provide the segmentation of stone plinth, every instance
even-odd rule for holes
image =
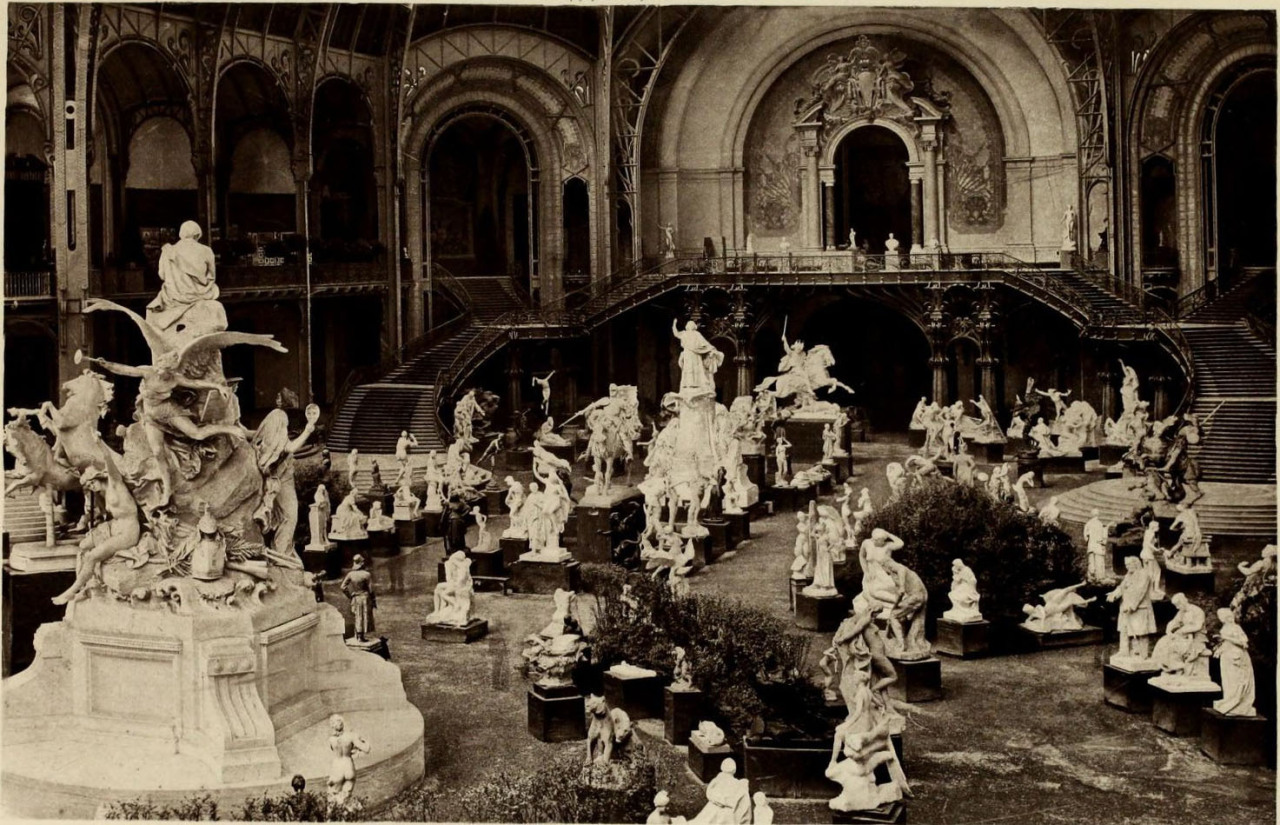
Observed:
[[[995,464],[1004,462],[1006,443],[1002,442],[986,442],[968,441],[966,449],[978,464]]]
[[[905,825],[907,821],[907,811],[905,803],[899,800],[891,803],[886,803],[874,809],[844,812],[832,810],[831,815],[831,822],[835,825]]]
[[[698,780],[704,784],[709,782],[719,774],[721,764],[725,758],[731,758],[735,756],[733,749],[726,743],[712,747],[705,746],[697,736],[690,736],[688,743],[687,763],[690,770]]]
[[[345,639],[344,642],[349,649],[372,654],[389,661],[391,657],[386,637],[359,639],[353,636]]]
[[[700,721],[704,699],[703,692],[696,688],[681,688],[673,686],[668,686],[663,689],[664,711],[664,736],[667,742],[673,745],[688,745],[690,734]]]
[[[35,654],[33,642],[37,630],[42,624],[62,621],[67,607],[52,604],[51,599],[71,586],[75,578],[74,570],[32,573],[12,571],[7,565],[3,569],[3,600],[0,606],[3,610],[4,648],[2,652],[3,675],[7,677],[24,669],[33,661]]]
[[[63,539],[50,548],[42,541],[16,543],[11,546],[8,561],[9,568],[18,573],[36,573],[66,571],[75,571],[79,551],[77,539]]]
[[[467,624],[462,626],[431,623],[421,623],[420,628],[422,640],[432,642],[458,644],[468,644],[484,637],[488,632],[488,620],[474,617]]]
[[[343,568],[351,568],[355,555],[362,555],[367,561],[371,556],[370,541],[367,535],[361,538],[347,539],[330,537],[341,553]]]
[[[1019,625],[1017,631],[1022,640],[1029,648],[1038,650],[1097,644],[1103,642],[1103,632],[1100,628],[1087,625],[1079,629],[1052,631],[1048,632],[1033,630],[1023,625]]]
[[[519,558],[522,555],[530,551],[529,539],[525,538],[514,538],[502,537],[499,541],[499,545],[502,555],[504,569],[509,570]]]
[[[1103,668],[1104,701],[1109,705],[1134,713],[1149,714],[1152,710],[1153,698],[1149,680],[1158,670],[1149,670],[1132,669],[1116,664],[1106,663]]]
[[[396,531],[392,530],[369,531],[369,543],[372,556],[381,558],[392,557],[400,554],[400,547]]]
[[[823,455],[823,431],[825,426],[835,424],[835,416],[819,418],[789,418],[784,423],[787,439],[791,442],[790,457],[793,467],[808,466],[819,462]],[[769,440],[770,455],[772,455],[773,439]]]
[[[750,515],[746,512],[740,513],[725,513],[724,518],[728,525],[729,536],[733,546],[750,538]]]
[[[513,450],[505,450],[499,453],[499,463],[506,472],[520,472],[532,470],[533,458],[531,449],[522,448]]]
[[[938,619],[934,652],[961,658],[972,658],[985,655],[989,648],[990,623],[985,620],[958,622],[944,617]]]
[[[812,583],[812,578],[796,579],[789,579],[790,597],[790,608],[793,613],[797,610],[797,596],[803,588]]]
[[[769,499],[774,503],[774,513],[783,514],[793,512],[798,508],[800,500],[797,489],[789,485],[779,486],[775,484],[767,488],[769,492]]]
[[[425,537],[443,537],[444,533],[444,516],[443,511],[424,509],[421,514],[424,521]]]
[[[1275,730],[1273,723],[1261,716],[1246,717],[1226,715],[1207,707],[1203,711],[1200,730],[1200,749],[1218,764],[1255,766],[1266,765],[1269,753],[1275,752],[1273,746]]]
[[[825,776],[825,771],[830,761],[833,742],[832,738],[782,741],[748,736],[743,745],[743,774],[749,781],[752,792],[762,791],[770,797],[831,799],[840,794],[840,786]]]
[[[472,562],[472,576],[482,578],[499,578],[507,576],[507,571],[504,565],[502,551],[498,547],[487,551],[472,550],[467,553]],[[439,581],[444,581],[443,577]]]
[[[521,560],[514,563],[511,568],[510,586],[513,592],[522,593],[552,594],[558,589],[577,591],[580,586],[580,563],[574,559],[558,562],[546,562]]]
[[[544,742],[562,742],[580,740],[586,738],[585,699],[574,685],[546,686],[535,683],[529,690],[527,696],[527,728],[530,735]]]
[[[404,548],[421,546],[427,541],[426,516],[421,516],[411,520],[395,520],[395,533],[397,541],[400,547]]]
[[[658,718],[662,716],[664,699],[662,679],[660,675],[644,676],[619,675],[611,671],[605,671],[603,678],[606,703],[612,708],[622,708],[633,720],[638,719]]]
[[[1085,470],[1085,459],[1083,455],[1076,456],[1056,456],[1040,458],[1044,474],[1083,474]]]
[[[307,544],[305,548],[302,557],[304,569],[324,579],[329,580],[341,578],[343,569],[343,554],[334,542],[326,542],[322,545]]]
[[[96,593],[72,606],[65,621],[43,626],[37,635],[35,664],[4,684],[3,786],[7,813],[19,816],[93,818],[100,804],[146,796],[159,804],[173,804],[196,793],[209,793],[221,807],[234,808],[246,798],[279,791],[298,773],[313,787],[324,788],[332,759],[325,746],[331,713],[343,714],[348,729],[368,738],[374,751],[359,760],[359,794],[370,804],[379,804],[423,776],[423,716],[406,700],[397,666],[344,645],[343,615],[302,586],[302,571],[269,568],[276,590],[214,606],[200,595],[212,590],[189,579],[168,579],[176,598],[127,603]],[[137,572],[113,563],[108,575],[121,582],[159,575],[158,564]],[[67,753],[93,753],[93,758],[67,760]]]
[[[1176,686],[1162,685],[1153,679],[1150,685],[1152,696],[1152,722],[1159,729],[1175,736],[1184,737],[1196,737],[1200,736],[1203,711],[1221,696],[1221,689],[1215,685],[1209,690],[1210,683]]]
[[[902,660],[890,657],[897,673],[897,680],[887,688],[890,697],[910,703],[926,702],[941,699],[943,695],[940,660],[932,656],[922,660]]]
[[[700,521],[701,525],[708,531],[712,553],[717,557],[721,554],[733,549],[734,543],[731,538],[729,522],[725,519],[709,520]]]
[[[504,505],[504,501],[507,490],[504,488],[485,488],[482,492],[483,497],[482,502],[478,505],[483,513],[487,516],[495,516],[506,512]]]
[[[742,453],[742,459],[747,468],[748,478],[751,482],[759,487],[763,488],[766,483],[766,456],[761,453]]]
[[[685,545],[692,540],[694,552],[693,567],[698,568],[704,567],[714,562],[718,555],[713,546],[709,534],[691,536],[682,536],[680,544]]]
[[[1103,443],[1098,448],[1098,460],[1101,465],[1108,467],[1121,461],[1129,448],[1125,446],[1112,445]]]
[[[825,633],[834,631],[849,614],[850,598],[840,594],[826,596],[810,596],[801,591],[795,594],[795,623],[798,628]]]
[[[614,485],[606,495],[586,497],[574,508],[577,515],[576,532],[578,543],[575,549],[575,557],[584,562],[607,563],[612,560],[612,552],[616,543],[636,536],[614,535],[613,515],[643,508],[643,495],[633,487],[622,487]]]
[[[1215,590],[1215,575],[1212,568],[1191,570],[1181,569],[1174,565],[1167,563],[1164,569],[1164,589],[1168,594],[1183,593],[1192,598],[1213,596]]]

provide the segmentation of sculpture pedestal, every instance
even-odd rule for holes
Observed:
[[[969,441],[966,449],[978,464],[995,464],[1004,462],[1006,442],[985,442]]]
[[[395,533],[398,544],[401,548],[417,547],[425,544],[427,539],[426,517],[421,516],[412,520],[395,520]]]
[[[543,742],[562,742],[586,739],[585,699],[574,685],[546,686],[536,683],[529,689],[527,696],[527,728],[530,735]]]
[[[959,622],[944,617],[937,620],[936,639],[934,645],[934,652],[961,658],[972,658],[984,655],[989,649],[990,622],[983,620]]]
[[[735,543],[731,540],[729,522],[724,519],[714,520],[708,519],[699,523],[708,531],[712,552],[716,558],[723,553],[733,549]]]
[[[898,676],[897,680],[886,689],[890,697],[910,703],[933,701],[942,698],[941,661],[934,656],[919,660],[901,660],[890,656]]]
[[[725,758],[731,758],[735,755],[733,749],[726,743],[713,747],[705,747],[697,737],[690,737],[688,742],[687,763],[690,770],[699,781],[704,784],[708,783],[720,773],[720,766]]]
[[[619,675],[611,671],[605,671],[603,678],[605,699],[610,708],[621,708],[634,720],[639,719],[658,718],[662,716],[664,703],[662,679],[661,675],[645,676]]]
[[[1058,456],[1046,457],[1039,459],[1044,473],[1049,474],[1085,474],[1085,459],[1083,455],[1076,456]]]
[[[1087,625],[1079,629],[1054,631],[1048,632],[1033,630],[1023,625],[1018,625],[1018,632],[1026,646],[1031,649],[1040,650],[1064,647],[1098,644],[1103,641],[1103,632],[1100,628]]]
[[[1108,467],[1121,461],[1126,452],[1128,452],[1129,447],[1103,443],[1098,448],[1098,460],[1101,465]]]
[[[787,440],[791,442],[790,456],[793,467],[818,463],[823,457],[823,430],[828,425],[834,426],[836,420],[834,416],[806,418],[792,417],[785,421]]]
[[[750,538],[750,515],[746,512],[739,513],[725,513],[723,517],[728,524],[729,539],[734,546]]]
[[[487,488],[482,491],[483,495],[483,500],[479,507],[486,516],[495,516],[506,512],[504,505],[504,500],[507,490],[501,488],[495,489],[491,488]]]
[[[783,514],[794,512],[798,507],[799,498],[797,489],[789,485],[779,486],[775,484],[767,488],[769,492],[769,499],[774,503],[774,513]]]
[[[344,617],[301,585],[302,572],[272,567],[268,572],[277,589],[230,605],[205,601],[211,587],[190,579],[169,579],[175,599],[125,603],[97,593],[70,606],[66,620],[41,627],[36,640],[37,658],[30,669],[4,683],[3,785],[7,812],[17,816],[93,818],[102,803],[145,796],[169,806],[196,793],[208,793],[220,807],[234,809],[245,799],[279,791],[298,773],[313,787],[323,788],[330,770],[329,715],[342,713],[349,729],[366,737],[374,750],[359,760],[358,795],[378,805],[423,776],[423,715],[406,700],[397,666],[349,648],[343,641]],[[123,583],[159,575],[159,564],[128,572],[123,564],[108,564],[106,574]],[[92,753],[93,758],[67,759],[69,753]]]
[[[615,521],[612,516],[643,507],[643,496],[636,488],[613,486],[606,495],[586,497],[575,508],[577,519],[576,532],[578,543],[575,549],[575,557],[584,562],[607,563],[612,560],[612,553],[615,543],[631,536],[615,536],[613,530]]]
[[[47,546],[44,541],[20,542],[12,545],[8,559],[9,568],[18,573],[35,573],[65,571],[75,572],[79,550],[78,545],[79,539],[65,539],[55,543],[52,547]]]
[[[1203,711],[1221,696],[1221,689],[1212,683],[1194,684],[1188,686],[1162,685],[1153,680],[1150,685],[1152,693],[1152,722],[1159,729],[1175,736],[1191,737],[1200,735]]]
[[[1200,749],[1218,764],[1255,766],[1266,765],[1268,754],[1274,752],[1272,743],[1275,731],[1274,725],[1264,717],[1229,716],[1207,707],[1203,712],[1200,731]]]
[[[714,562],[719,555],[712,544],[710,535],[708,534],[681,537],[682,545],[693,542],[694,556],[693,567],[698,568],[704,567]]]
[[[396,531],[392,530],[369,531],[369,543],[371,556],[383,558],[399,555],[400,547]]]
[[[488,621],[474,616],[467,624],[461,626],[430,623],[421,623],[420,628],[422,640],[432,642],[458,644],[468,644],[484,637],[488,632]]]
[[[664,736],[667,742],[673,745],[688,745],[690,734],[700,721],[704,699],[703,692],[696,688],[680,688],[673,686],[668,686],[663,689],[664,709]]]
[[[529,539],[525,538],[514,538],[502,537],[499,541],[499,547],[501,551],[504,569],[509,571],[521,555],[530,551]]]
[[[747,475],[751,483],[763,488],[766,483],[766,456],[762,453],[742,453],[742,459],[747,468]]]
[[[1215,591],[1215,575],[1212,568],[1191,570],[1179,568],[1172,564],[1166,563],[1164,570],[1164,588],[1166,593],[1185,593],[1189,598],[1204,597],[1211,597]]]
[[[341,554],[343,568],[351,568],[355,555],[362,555],[366,560],[372,557],[370,541],[367,535],[363,538],[353,539],[332,538]]]
[[[1122,666],[1105,663],[1103,669],[1104,701],[1109,705],[1134,713],[1148,713],[1152,711],[1153,699],[1152,690],[1148,680],[1159,671],[1157,667],[1146,670],[1132,670]]]
[[[743,776],[748,779],[753,792],[762,791],[770,797],[831,799],[840,793],[840,786],[824,775],[830,760],[833,743],[833,737],[782,740],[766,737],[747,736],[743,745]]]
[[[796,612],[797,608],[797,597],[802,589],[812,583],[812,578],[796,579],[789,579],[790,597],[790,608],[792,612]]]
[[[510,585],[513,592],[521,593],[552,594],[558,589],[577,591],[580,586],[580,562],[571,559],[562,562],[517,561],[512,565]]]
[[[443,511],[431,510],[423,510],[420,517],[424,520],[424,537],[442,537],[444,534],[444,524]]]
[[[311,572],[324,579],[329,580],[337,579],[342,577],[343,563],[343,556],[342,552],[335,543],[327,541],[322,545],[307,544],[302,555],[303,564],[306,571]]]
[[[834,825],[904,825],[907,821],[906,805],[900,800],[891,803],[887,803],[874,809],[846,812],[832,810],[831,820]]]
[[[504,471],[511,472],[526,472],[531,470],[533,461],[531,449],[521,448],[512,450],[504,450],[499,453],[499,463]]]
[[[379,656],[385,660],[390,661],[390,653],[386,637],[381,637],[362,641],[353,636],[345,639],[344,642],[349,649],[372,654]]]
[[[834,631],[849,614],[850,598],[840,594],[825,596],[811,596],[798,591],[795,595],[795,623],[798,628],[825,633]]]

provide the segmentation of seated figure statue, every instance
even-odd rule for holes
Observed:
[[[1156,643],[1151,660],[1161,668],[1161,675],[1151,680],[1152,685],[1174,688],[1184,688],[1203,685],[1209,690],[1217,687],[1209,677],[1209,661],[1211,654],[1207,644],[1204,610],[1191,602],[1184,593],[1175,593],[1170,600],[1179,611],[1168,623],[1164,636]]]
[[[436,585],[433,598],[433,610],[425,619],[425,623],[460,627],[467,625],[472,617],[473,583],[470,570],[472,561],[461,551],[455,551],[445,562],[445,570],[446,580]]]
[[[983,621],[979,607],[980,595],[977,589],[977,581],[974,572],[960,559],[954,559],[952,565],[952,582],[949,597],[952,607],[943,613],[943,618],[962,623]]]

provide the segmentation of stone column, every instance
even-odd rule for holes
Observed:
[[[910,182],[911,216],[912,223],[911,227],[912,239],[911,254],[917,254],[923,252],[923,225],[924,217],[921,187],[922,181],[920,177],[911,177]]]
[[[523,375],[519,348],[516,341],[511,341],[507,348],[508,407],[515,415],[522,407],[521,399],[523,384]]]
[[[46,147],[46,159],[52,179],[50,189],[50,245],[56,267],[60,382],[81,374],[83,368],[73,362],[76,350],[90,351],[92,327],[82,312],[89,279],[91,240],[89,236],[89,185],[87,159],[88,124],[89,5],[52,5],[36,12],[49,26],[48,49],[56,82],[52,84],[52,144]],[[65,41],[77,31],[75,42]]]
[[[737,395],[750,395],[754,384],[754,376],[753,372],[754,358],[743,349],[745,345],[740,342],[740,349],[733,359],[736,367]],[[732,402],[729,398],[726,403]]]
[[[1153,389],[1153,419],[1161,419],[1169,415],[1169,394],[1168,389],[1171,379],[1167,375],[1158,374],[1150,376],[1148,380]]]
[[[980,391],[988,403],[993,406],[993,411],[997,402],[997,386],[996,375],[999,359],[989,355],[985,355],[978,358],[976,363],[980,368]]]
[[[419,169],[415,167],[408,170],[405,179],[405,210],[410,266],[410,280],[406,304],[406,343],[417,339],[424,333],[427,323],[424,310],[422,277],[423,269],[423,228],[422,183]]]
[[[822,181],[823,205],[824,248],[829,251],[835,248],[835,195],[833,182]]]
[[[932,401],[944,405],[952,403],[948,392],[946,369],[947,363],[946,356],[939,351],[930,357],[929,362],[932,369]]]
[[[1097,374],[1100,385],[1100,392],[1101,398],[1099,414],[1102,420],[1115,419],[1115,390],[1112,381],[1115,376],[1109,369],[1102,369]]]
[[[930,136],[921,141],[924,152],[923,189],[923,224],[924,246],[928,252],[935,252],[939,249],[938,228],[937,146],[936,138]]]
[[[819,172],[818,147],[818,136],[819,124],[807,124],[796,128],[799,134],[804,162],[804,166],[801,172],[801,212],[803,224],[803,243],[806,248],[813,249],[821,248],[822,217],[821,212],[821,188]]]

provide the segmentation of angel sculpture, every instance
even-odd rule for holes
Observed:
[[[221,370],[221,349],[238,344],[265,346],[280,353],[288,350],[270,335],[225,331],[201,335],[175,346],[146,320],[124,306],[102,299],[89,299],[83,311],[114,310],[124,313],[139,327],[151,351],[152,364],[144,366],[123,365],[97,358],[86,359],[117,375],[140,378],[137,412],[152,459],[152,472],[160,484],[160,496],[153,508],[167,504],[174,489],[169,459],[172,454],[187,466],[190,478],[199,472],[198,444],[219,436],[247,440],[251,434],[237,423],[239,416],[238,404]]]

